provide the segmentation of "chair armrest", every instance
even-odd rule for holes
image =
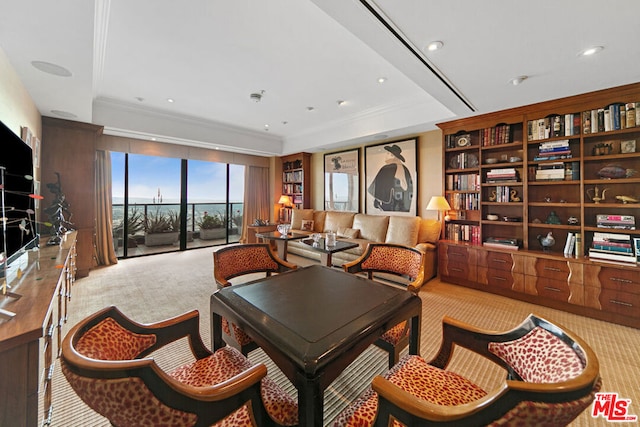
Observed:
[[[509,390],[505,383],[482,398],[470,403],[452,406],[438,405],[416,397],[400,388],[381,376],[376,376],[372,381],[372,387],[374,391],[378,393],[380,399],[379,406],[382,410],[383,404],[382,400],[386,400],[402,410],[417,417],[436,422],[451,422],[460,419],[469,417],[470,415],[480,411],[496,402],[499,399]],[[386,425],[387,419],[380,419],[382,425]]]
[[[287,261],[283,260],[277,256],[274,258],[279,265],[279,270],[277,270],[281,273],[286,272],[291,270],[295,270],[297,269],[297,265]]]

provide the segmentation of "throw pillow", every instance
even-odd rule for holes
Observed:
[[[302,220],[301,223],[301,228],[303,231],[307,231],[312,232],[314,229],[314,221],[312,220]]]
[[[359,236],[360,230],[358,229],[346,228],[338,228],[337,233],[336,233],[338,237],[340,237],[352,239],[357,239]]]

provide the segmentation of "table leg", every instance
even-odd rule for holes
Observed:
[[[298,408],[299,426],[304,427],[308,426],[319,427],[323,427],[323,400],[324,396],[323,392],[320,388],[319,378],[307,378],[298,373]]]
[[[415,355],[419,355],[420,347],[421,322],[420,316],[416,315],[411,318],[410,323],[410,335],[409,350],[409,354]]]
[[[285,239],[276,239],[277,253],[280,259],[284,260],[285,262],[287,259],[287,240]]]
[[[331,267],[332,265],[332,254],[330,253],[326,253],[322,252],[321,255],[321,264],[326,266]]]
[[[222,320],[221,316],[217,314],[212,311],[211,316],[211,326],[212,340],[213,352],[226,345],[222,337]]]

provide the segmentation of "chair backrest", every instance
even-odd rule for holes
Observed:
[[[388,273],[409,278],[410,282],[409,290],[418,289],[424,280],[424,254],[418,249],[398,244],[378,243],[370,243],[361,257],[354,261],[343,266],[345,271],[353,273],[360,272],[367,272],[371,279],[373,273]]]
[[[289,263],[279,258],[272,250],[269,244],[263,243],[257,243],[255,244],[242,244],[225,247],[213,252],[214,272],[214,277],[217,283],[221,286],[228,286],[228,280],[240,276],[253,273],[266,273],[268,277],[273,273],[279,273],[298,268],[295,264]]]
[[[191,384],[195,378],[185,381],[179,375],[186,367],[177,368],[176,373],[166,373],[147,355],[175,338],[176,333],[187,337],[186,329],[198,322],[197,315],[181,316],[181,325],[171,324],[171,319],[146,333],[140,329],[146,326],[130,321],[115,308],[111,307],[86,318],[69,331],[62,343],[61,366],[63,374],[77,395],[92,409],[106,418],[115,426],[133,426],[156,425],[159,419],[163,425],[182,426],[208,426],[230,415],[233,419],[230,425],[236,425],[238,417],[251,416],[244,405],[249,401],[259,403],[252,405],[255,409],[263,410],[260,401],[260,379],[267,375],[264,366],[251,367],[250,361],[236,366],[236,361],[246,361],[236,350],[224,348],[231,357],[221,353],[212,354],[195,342],[194,356],[199,357],[206,354],[216,359],[208,367],[217,369],[215,379],[221,383],[233,377],[256,375],[252,380],[253,385],[234,394],[226,384],[226,390],[212,390],[216,387],[196,387],[201,384]],[[171,329],[172,338],[162,337],[162,328]],[[208,380],[213,375],[208,371]],[[217,394],[217,398],[212,398],[212,394]],[[260,420],[265,416],[259,413]]]

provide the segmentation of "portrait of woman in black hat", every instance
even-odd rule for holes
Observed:
[[[378,171],[375,177],[367,189],[368,193],[374,198],[373,203],[374,208],[381,211],[410,212],[414,191],[413,180],[410,171],[405,164],[406,160],[402,153],[401,147],[397,144],[393,144],[382,147],[386,150],[386,157],[383,164]]]

